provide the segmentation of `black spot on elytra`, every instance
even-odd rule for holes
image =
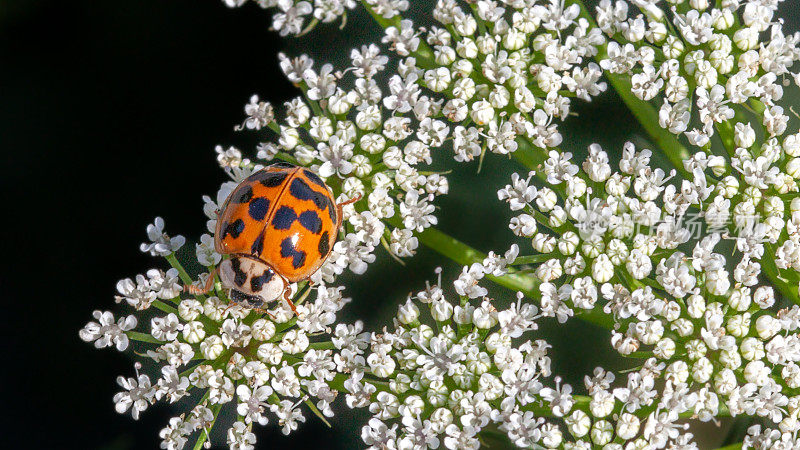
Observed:
[[[306,177],[311,181],[316,184],[322,187],[326,187],[325,183],[323,181],[318,175],[311,171],[304,168],[303,172]]]
[[[332,221],[336,222],[336,214],[332,203],[329,196],[322,194],[311,189],[309,185],[303,180],[299,178],[294,178],[290,185],[290,191],[291,195],[300,200],[309,200],[313,201],[316,207],[323,211],[327,209],[330,215]]]
[[[291,237],[286,237],[281,243],[281,256],[285,258],[292,257],[292,264],[295,269],[298,269],[304,265],[306,257],[306,253],[302,250],[298,250],[295,248]]]
[[[227,224],[223,228],[223,234],[222,238],[224,239],[227,235],[231,235],[235,239],[239,237],[245,228],[245,224],[240,218],[235,221]]]
[[[314,200],[318,194],[317,192],[313,191],[307,183],[303,179],[299,178],[294,178],[290,185],[290,193],[296,198],[302,200]]]
[[[315,234],[319,234],[323,225],[319,216],[316,212],[312,210],[308,210],[301,213],[298,219],[301,225],[311,232]]]
[[[280,230],[288,230],[292,224],[297,218],[295,211],[291,207],[285,206],[281,206],[275,213],[272,219],[272,224],[275,229]]]
[[[238,191],[238,197],[234,201],[241,204],[249,202],[253,197],[253,191],[251,186],[244,186],[239,193]]]
[[[288,175],[286,172],[266,172],[264,177],[259,182],[266,187],[275,187],[279,186],[284,182]]]
[[[254,255],[259,255],[262,253],[264,245],[264,233],[261,233],[256,239],[253,243],[251,247],[251,253]]]
[[[234,272],[234,282],[237,286],[242,287],[247,280],[247,276],[245,272],[241,270],[241,261],[237,258],[232,258],[231,261],[232,268]]]
[[[259,292],[265,284],[271,280],[273,276],[273,272],[270,270],[265,270],[260,276],[256,277],[252,277],[250,282],[251,286],[251,292]]]
[[[250,202],[248,211],[250,216],[255,220],[259,221],[263,220],[266,215],[269,208],[270,201],[266,198],[262,197],[259,197],[254,199]]]
[[[327,205],[330,218],[333,223],[336,223],[336,212],[334,206],[328,197],[324,197]]]
[[[330,249],[330,237],[328,231],[325,231],[321,236],[318,245],[318,250],[321,257],[324,258],[328,253]]]

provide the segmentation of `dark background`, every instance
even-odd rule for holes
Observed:
[[[133,374],[131,355],[110,349],[96,350],[77,336],[95,308],[128,313],[113,301],[116,282],[154,267],[167,268],[166,262],[139,252],[138,245],[146,239],[145,227],[157,214],[165,218],[168,233],[185,235],[189,250],[205,229],[201,195],[214,193],[225,177],[215,163],[214,145],[236,145],[253,157],[257,134],[233,132],[233,126],[244,118],[243,107],[253,92],[279,106],[297,94],[278,69],[277,52],[295,55],[309,51],[320,64],[330,60],[343,69],[350,48],[379,38],[381,30],[361,12],[352,13],[344,30],[326,24],[300,41],[281,39],[269,30],[269,14],[252,5],[230,11],[219,1],[0,1],[0,180],[6,208],[2,246],[5,266],[0,273],[3,297],[0,385],[0,446],[7,448],[63,448],[118,449],[158,448],[158,432],[171,416],[187,410],[158,404],[149,408],[138,422],[113,411],[112,395],[119,390],[114,378]],[[518,167],[503,158],[488,158],[479,177],[475,165],[458,166],[451,176],[451,194],[440,202],[440,228],[483,251],[505,249],[511,241],[506,226],[511,212],[496,200],[495,192]],[[379,252],[379,261],[363,276],[342,279],[354,301],[345,310],[342,321],[362,319],[372,331],[390,324],[389,317],[409,292],[423,287],[437,265],[445,268],[445,280],[451,280],[459,267],[422,248],[403,268]],[[592,141],[617,150],[626,139],[645,144],[636,122],[611,93],[590,104],[575,108],[581,118],[562,128],[565,149],[580,153]],[[573,320],[566,325],[544,327],[539,335],[555,346],[569,346],[568,356],[554,358],[554,370],[580,390],[583,376],[598,364],[612,365],[605,334]],[[308,422],[287,439],[273,424],[255,429],[261,448],[360,448],[359,430],[367,415],[349,411],[340,403],[331,430],[309,413]],[[798,2],[791,0],[782,8],[787,12]],[[511,298],[508,292],[498,291],[498,299]],[[214,436],[215,444],[224,444],[224,436]]]

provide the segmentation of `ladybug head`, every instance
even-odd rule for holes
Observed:
[[[276,300],[280,297],[286,288],[286,283],[282,276],[277,275],[271,267],[259,259],[245,255],[234,255],[224,261],[219,266],[220,279],[224,287],[230,290],[230,296],[233,301],[240,302],[246,302],[252,307],[261,307],[264,303]]]

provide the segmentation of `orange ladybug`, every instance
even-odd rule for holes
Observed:
[[[289,297],[289,285],[308,278],[319,269],[330,254],[342,222],[342,206],[359,200],[360,196],[340,204],[336,204],[331,190],[318,175],[307,169],[286,163],[276,163],[252,174],[238,185],[223,204],[218,217],[215,233],[215,248],[218,253],[229,256],[216,269],[223,287],[230,291],[230,300],[256,309],[282,296],[296,314],[296,309]],[[212,271],[204,288],[189,286],[187,290],[195,295],[210,291],[215,275]]]

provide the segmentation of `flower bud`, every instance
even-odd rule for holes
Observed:
[[[224,346],[221,338],[217,335],[211,335],[200,343],[200,349],[202,354],[205,359],[210,360],[214,360],[220,356],[224,350]]]
[[[580,438],[584,436],[589,432],[592,422],[588,415],[583,411],[575,409],[570,416],[564,419],[570,433],[575,437]]]
[[[786,136],[782,144],[783,149],[786,154],[790,156],[800,156],[800,132],[795,134],[791,134]]]
[[[732,10],[727,8],[722,8],[717,10],[718,12],[713,25],[715,29],[721,31],[728,30],[735,22],[735,18]]]
[[[756,331],[759,336],[762,340],[767,341],[780,331],[781,327],[780,322],[772,316],[768,315],[764,315],[757,318],[756,321]]]
[[[571,231],[566,231],[558,240],[557,246],[560,253],[564,255],[570,255],[574,253],[580,240],[577,234]]]
[[[404,304],[399,307],[398,315],[397,316],[399,321],[405,325],[408,325],[417,322],[420,312],[417,306],[409,298]]]
[[[680,57],[683,53],[686,50],[682,41],[676,37],[671,35],[667,36],[665,44],[662,47],[665,57],[672,59],[676,59]]]
[[[748,337],[743,340],[740,346],[740,352],[743,358],[749,361],[761,359],[765,356],[764,347],[763,342],[754,337]]]
[[[736,31],[733,36],[733,40],[737,47],[738,48],[743,51],[747,51],[755,48],[758,44],[759,33],[758,30],[752,27],[746,27]]]
[[[732,336],[740,338],[746,336],[749,332],[751,320],[750,321],[751,315],[748,313],[739,315],[735,315],[729,318],[726,324],[726,329]]]
[[[713,373],[713,365],[707,358],[703,357],[698,360],[692,367],[692,376],[693,380],[699,383],[704,383],[708,381]]]
[[[742,312],[746,311],[750,308],[751,300],[749,289],[745,288],[733,289],[728,298],[728,304],[737,311]]]
[[[706,89],[710,89],[717,84],[718,75],[716,70],[709,61],[703,60],[699,60],[697,64],[696,70],[694,75],[698,85]]]
[[[730,369],[726,368],[718,372],[714,377],[714,387],[716,392],[721,395],[729,395],[738,385],[735,373]]]
[[[592,263],[592,278],[599,283],[603,283],[608,281],[614,276],[614,266],[608,256],[604,253],[598,256]]]
[[[205,337],[206,333],[204,327],[202,323],[198,321],[193,321],[185,324],[183,330],[183,336],[185,341],[191,344],[195,344],[201,342]]]
[[[593,443],[600,446],[607,444],[612,440],[614,428],[610,422],[605,420],[601,420],[594,423],[591,432],[591,438]]]
[[[759,360],[748,362],[745,367],[743,373],[745,380],[758,386],[766,384],[769,379],[770,372],[770,368],[766,366],[764,362]]]
[[[676,344],[672,339],[668,338],[663,338],[656,344],[653,350],[653,353],[657,358],[665,360],[670,359],[674,354],[676,350]]]
[[[638,434],[640,426],[640,419],[632,414],[628,413],[623,413],[619,418],[617,422],[617,436],[624,440],[630,440]]]

